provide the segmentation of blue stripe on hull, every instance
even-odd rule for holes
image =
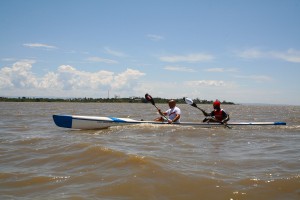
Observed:
[[[275,122],[274,125],[286,125],[286,122]]]
[[[60,127],[67,128],[72,128],[72,116],[64,115],[53,115],[53,119],[56,125]]]
[[[114,121],[112,122],[114,122],[122,123],[127,122],[123,120],[118,118],[112,117],[108,117]]]

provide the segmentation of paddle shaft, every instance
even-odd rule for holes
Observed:
[[[145,96],[146,100],[150,101],[153,106],[155,106],[155,107],[158,111],[161,116],[167,121],[168,121],[167,117],[165,116],[155,104],[154,99],[152,98],[153,97],[148,94],[145,94]]]
[[[202,109],[197,106],[196,103],[194,103],[194,102],[190,105],[202,111],[202,113],[206,116],[208,116],[208,114]],[[229,127],[226,122],[223,122],[215,121],[218,122],[224,125],[225,129],[226,127],[230,129],[231,129],[230,125]]]
[[[200,110],[201,112],[202,110],[202,112],[206,117],[208,115],[204,110],[200,108],[194,103],[193,102],[192,106]]]
[[[161,116],[167,121],[168,121],[167,117],[163,114],[159,108],[154,104],[156,103],[153,104],[158,111]],[[154,102],[154,101],[153,100],[153,102]]]

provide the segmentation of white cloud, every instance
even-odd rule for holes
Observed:
[[[164,39],[164,37],[159,35],[152,34],[148,34],[147,37],[151,39],[153,41],[159,41]]]
[[[227,68],[229,69],[221,68],[207,68],[209,69],[205,69],[204,71],[209,72],[216,72],[220,73],[227,72],[235,72],[239,71],[235,68]]]
[[[257,82],[263,82],[272,81],[272,78],[268,76],[264,75],[252,75],[246,76],[238,75],[234,77],[244,79],[249,79],[253,80]]]
[[[12,67],[5,67],[0,70],[0,88],[5,88],[18,87],[25,88],[36,87],[37,83],[36,79],[34,75],[31,71],[32,65],[36,61],[32,60],[22,60],[18,62],[17,62],[12,65]]]
[[[23,44],[23,46],[33,48],[39,48],[54,49],[58,47],[56,47],[51,45],[39,43],[25,43],[27,44]]]
[[[113,77],[113,81],[112,81],[111,85],[113,89],[121,89],[123,87],[129,88],[128,89],[132,87],[132,84],[130,80],[136,80],[140,78],[140,77],[145,75],[145,73],[139,72],[141,71],[131,69],[127,69],[126,71],[117,75]]]
[[[173,66],[167,66],[163,68],[166,70],[172,71],[187,72],[195,72],[195,70],[187,67]]]
[[[274,51],[262,51],[258,49],[252,48],[253,49],[248,49],[243,51],[237,52],[237,56],[248,59],[266,58],[277,59],[283,60],[288,62],[299,63],[300,63],[300,51],[292,49],[288,49],[288,50],[284,52]]]
[[[263,52],[257,49],[253,48],[249,49],[247,49],[243,51],[237,52],[237,56],[238,56],[242,58],[250,59],[255,58],[260,58],[265,56],[267,55]]]
[[[38,78],[39,77],[35,78],[39,81],[38,87],[37,85],[35,88],[40,89],[44,89],[55,88],[60,89],[62,88],[62,84],[61,86],[59,79],[59,74],[52,72],[48,72],[44,77]]]
[[[91,57],[87,58],[87,61],[94,62],[102,62],[108,64],[118,64],[118,61],[104,58],[98,57]]]
[[[105,71],[91,72],[80,71],[73,67],[69,65],[61,65],[58,69],[57,71],[58,75],[58,81],[64,89],[68,90],[87,89],[98,89],[102,86],[108,86],[111,82],[113,79],[114,72]]]
[[[209,54],[197,53],[199,54],[191,54],[183,56],[182,55],[164,56],[160,57],[160,60],[165,62],[169,62],[173,63],[178,62],[184,62],[193,63],[197,62],[210,61],[214,59],[214,56],[213,56]]]
[[[114,56],[119,57],[124,57],[128,56],[124,53],[119,51],[113,50],[111,48],[105,47],[107,48],[104,48],[106,53],[107,53]]]
[[[2,58],[1,60],[6,62],[15,61],[17,60],[14,58]]]
[[[225,71],[224,68],[208,68],[210,69],[206,69],[205,71],[210,72],[224,72]]]
[[[114,72],[108,71],[87,72],[78,70],[72,66],[68,65],[61,65],[55,72],[51,72],[39,77],[32,72],[32,65],[36,62],[32,60],[23,60],[13,64],[11,67],[5,67],[0,70],[0,85],[2,96],[4,91],[8,92],[20,90],[23,92],[30,91],[28,90],[35,91],[33,95],[44,94],[49,95],[47,91],[55,91],[56,95],[60,94],[65,95],[69,94],[77,96],[81,96],[81,94],[90,94],[90,96],[100,96],[95,94],[95,91],[106,90],[111,88],[115,91],[128,92],[132,91],[136,86],[138,78],[139,79],[146,74],[134,69],[128,69],[122,73],[116,74]]]
[[[292,49],[290,49],[285,52],[271,52],[269,53],[272,57],[284,60],[289,62],[300,63],[300,51],[299,51]]]
[[[218,87],[222,87],[230,85],[224,81],[220,80],[198,80],[196,81],[187,81],[186,80],[185,85],[192,87],[207,86]]]
[[[137,70],[129,69],[119,74],[114,75],[114,72],[108,71],[99,71],[94,73],[90,72],[80,71],[71,66],[67,65],[63,65],[58,68],[59,76],[59,82],[61,82],[65,89],[99,89],[103,86],[108,87],[114,89],[120,89],[124,88],[131,89],[127,86],[131,86],[135,79],[136,80],[145,75],[145,74]]]

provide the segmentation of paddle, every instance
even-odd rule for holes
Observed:
[[[208,115],[204,110],[200,108],[194,103],[192,99],[188,98],[184,98],[186,97],[182,98],[184,99],[186,103],[202,111],[202,112],[206,117]]]
[[[202,109],[197,106],[196,103],[194,103],[192,99],[188,98],[184,98],[186,97],[182,98],[184,99],[186,103],[196,108],[197,108],[202,111],[202,113],[206,116],[208,116],[208,114]],[[220,122],[218,123],[224,124],[225,128],[227,127],[227,128],[231,129],[230,125],[229,127],[226,122]]]
[[[164,119],[168,121],[168,120],[165,115],[162,114],[160,110],[155,104],[154,100],[151,95],[150,96],[147,92],[145,95],[145,99],[150,102],[151,102],[152,105],[155,106],[161,116],[165,118]]]

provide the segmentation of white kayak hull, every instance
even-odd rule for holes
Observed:
[[[148,121],[144,121],[136,120],[128,118],[103,117],[90,116],[69,115],[53,115],[53,119],[55,123],[58,127],[76,129],[100,129],[107,128],[113,126],[131,125],[136,124],[147,124],[162,125],[167,124],[166,122]],[[257,125],[255,126],[274,125],[286,125],[286,122],[233,122],[227,124],[230,126],[250,126]],[[175,123],[172,125],[187,126],[212,127],[221,126],[225,125],[218,123],[208,123],[186,122],[182,122],[180,123]]]

